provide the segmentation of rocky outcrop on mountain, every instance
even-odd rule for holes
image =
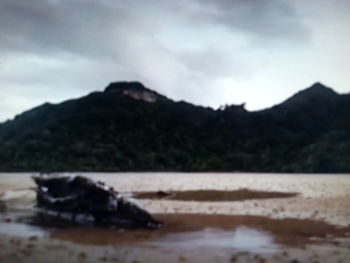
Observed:
[[[115,82],[108,85],[104,92],[109,94],[114,93],[119,94],[123,96],[128,96],[136,100],[139,100],[151,103],[153,103],[160,100],[167,100],[167,98],[166,97],[161,95],[156,92],[149,89],[145,87],[139,82]]]

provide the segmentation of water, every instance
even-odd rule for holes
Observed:
[[[240,251],[245,251],[259,253],[273,253],[279,251],[281,247],[274,243],[274,238],[270,233],[242,226],[234,230],[230,231],[220,229],[210,228],[195,232],[170,234],[164,237],[149,243],[150,244],[165,248],[191,250],[201,248],[228,248]]]

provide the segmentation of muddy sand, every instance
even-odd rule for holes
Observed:
[[[350,262],[350,206],[350,175],[298,175],[246,174],[222,174],[130,173],[128,174],[87,174],[87,176],[104,181],[118,189],[122,189],[125,195],[134,196],[139,204],[154,213],[156,218],[164,222],[164,226],[156,230],[124,230],[101,228],[90,226],[76,226],[51,219],[38,217],[33,211],[35,193],[28,188],[33,187],[28,174],[0,174],[0,262],[8,263],[17,262],[200,262]],[[156,195],[158,191],[168,192],[172,195],[162,196]]]
[[[166,192],[162,191],[152,192],[136,192],[132,193],[132,197],[139,199],[162,199],[184,201],[192,201],[203,202],[207,201],[216,202],[240,201],[251,200],[264,199],[281,198],[285,198],[297,196],[299,194],[295,193],[274,192],[268,191],[255,191],[247,189],[240,189],[238,190],[198,190],[176,191],[170,191]]]

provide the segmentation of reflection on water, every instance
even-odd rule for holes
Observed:
[[[80,244],[85,244],[102,246],[111,245],[127,245],[149,247],[166,249],[171,250],[189,250],[201,248],[211,248],[234,249],[240,251],[259,253],[274,253],[280,251],[280,246],[274,242],[274,237],[268,232],[258,230],[244,226],[240,226],[234,229],[207,228],[199,231],[176,232],[150,231],[121,231],[93,228],[63,230],[52,232],[50,236],[55,239],[64,240]]]
[[[273,238],[269,233],[242,226],[234,230],[230,231],[212,228],[209,228],[202,231],[195,232],[170,234],[153,242],[148,243],[154,245],[164,248],[185,249],[189,250],[203,247],[230,248],[242,251],[261,253],[274,253],[279,250],[279,246],[273,243]]]

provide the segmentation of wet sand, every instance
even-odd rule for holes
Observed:
[[[136,202],[155,213],[155,217],[164,222],[164,227],[153,231],[145,230],[130,231],[83,226],[73,227],[68,224],[57,225],[48,223],[44,224],[31,219],[36,216],[32,211],[35,195],[32,190],[24,190],[34,186],[27,175],[0,174],[1,181],[0,198],[9,210],[0,212],[0,262],[135,262],[330,262],[350,262],[350,201],[350,176],[342,175],[264,175],[242,174],[88,174],[88,176],[104,181],[118,189],[123,189],[125,194],[131,196],[133,191],[153,193],[160,190],[181,193],[186,197],[180,200],[158,199],[141,199]]]

